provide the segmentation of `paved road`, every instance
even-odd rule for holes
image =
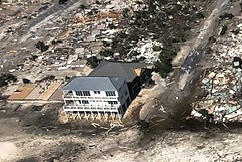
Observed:
[[[66,4],[64,4],[60,5],[58,2],[58,0],[56,0],[53,6],[48,9],[39,15],[30,22],[28,28],[27,26],[27,31],[32,27],[39,23],[47,17],[53,14],[58,13],[66,9],[76,3],[80,1],[81,0],[68,0]]]
[[[85,4],[91,2],[92,0],[87,1],[79,0],[69,0],[64,4],[60,5],[58,2],[58,0],[55,0],[53,6],[46,10],[41,12],[38,16],[28,23],[28,25],[26,26],[21,27],[19,30],[20,35],[22,35],[22,37],[19,42],[19,44],[24,44],[30,35],[30,31],[36,31],[36,27],[39,27],[38,24],[44,21],[49,22],[47,21],[52,21],[47,18],[52,18],[49,16],[59,14],[61,14],[59,13],[70,8],[76,4],[77,3],[81,4]]]
[[[180,87],[178,88],[182,89],[185,88],[186,84],[190,82],[188,75],[192,75],[191,74],[194,70],[196,67],[196,66],[200,61],[205,48],[208,42],[208,40],[212,33],[215,26],[216,19],[217,19],[224,7],[229,1],[230,0],[218,0],[217,4],[210,16],[207,19],[204,24],[204,26],[200,31],[200,33],[196,40],[195,45],[194,43],[193,49],[190,53],[186,59],[184,63],[181,67],[180,72]]]

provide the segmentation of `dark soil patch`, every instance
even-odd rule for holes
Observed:
[[[40,158],[36,157],[26,157],[26,158],[15,161],[18,162],[40,162],[41,161]]]
[[[42,161],[47,161],[51,162],[52,161],[57,160],[64,161],[62,160],[69,161],[76,161],[78,156],[85,152],[85,150],[86,148],[82,145],[78,143],[70,142],[65,142],[61,144],[52,149],[48,150],[47,150],[40,155],[44,160]]]

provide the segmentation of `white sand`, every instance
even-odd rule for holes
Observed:
[[[0,142],[0,161],[7,161],[15,158],[17,154],[18,150],[16,146],[13,143],[9,142]]]

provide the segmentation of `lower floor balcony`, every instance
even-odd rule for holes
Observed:
[[[97,107],[85,106],[87,107],[83,106],[65,106],[67,105],[63,106],[64,111],[69,112],[67,111],[71,111],[74,112],[72,111],[87,112],[118,112],[118,107]]]

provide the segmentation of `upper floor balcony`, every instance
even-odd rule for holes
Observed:
[[[118,97],[116,96],[75,96],[71,93],[66,93],[68,94],[63,94],[62,97],[64,100],[78,100],[82,99],[91,100],[96,100],[111,99],[118,99]]]

